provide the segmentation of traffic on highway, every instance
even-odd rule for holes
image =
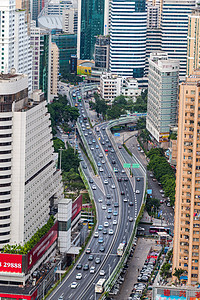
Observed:
[[[104,286],[118,263],[121,257],[118,253],[118,249],[120,244],[124,245],[122,253],[126,246],[132,233],[138,213],[140,210],[143,199],[144,187],[144,173],[139,167],[131,179],[128,169],[124,169],[122,162],[116,152],[116,147],[110,140],[106,131],[107,123],[98,125],[97,130],[91,128],[84,105],[83,94],[78,90],[73,90],[72,95],[73,105],[79,108],[80,116],[78,121],[81,134],[84,138],[98,168],[98,175],[96,176],[90,171],[86,162],[81,160],[82,170],[87,178],[92,191],[96,207],[97,215],[97,224],[92,237],[86,249],[71,272],[47,299],[59,300],[66,299],[98,299],[104,289]],[[119,151],[126,151],[119,145],[117,145]]]

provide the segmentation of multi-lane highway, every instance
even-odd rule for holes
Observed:
[[[82,133],[98,167],[98,178],[91,174],[88,168],[84,169],[85,174],[88,178],[92,178],[91,187],[97,187],[93,191],[97,212],[97,226],[94,232],[98,232],[99,237],[92,237],[88,245],[91,252],[89,255],[84,252],[78,262],[83,266],[80,270],[74,268],[70,273],[48,298],[57,300],[60,296],[64,299],[95,299],[95,288],[95,284],[101,277],[107,279],[112,272],[119,261],[120,257],[117,256],[117,248],[121,242],[127,243],[131,235],[133,228],[135,219],[139,211],[142,202],[144,187],[144,174],[141,168],[137,170],[131,184],[129,176],[123,168],[122,163],[118,157],[109,139],[105,129],[107,125],[106,123],[99,126],[98,131],[90,128],[83,102],[78,104],[75,98],[74,103],[77,103],[79,108],[80,116],[78,121],[82,129]],[[76,288],[71,288],[71,282],[77,282]],[[84,270],[83,268],[85,264],[89,264],[89,270]],[[82,279],[76,279],[77,273],[81,273]],[[106,271],[104,276],[99,275],[100,270]],[[90,273],[91,267],[95,267],[95,273]],[[95,260],[100,257],[100,264]],[[124,151],[124,149],[119,149],[119,151]],[[92,255],[88,261],[90,254]]]

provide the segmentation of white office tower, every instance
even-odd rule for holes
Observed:
[[[158,144],[163,142],[168,141],[169,134],[170,130],[170,126],[173,126],[177,124],[177,111],[178,103],[179,81],[179,61],[177,60],[168,59],[168,54],[161,51],[157,52],[151,53],[149,61],[148,88],[147,113],[146,127],[150,133],[155,139]]]
[[[168,57],[172,59],[178,59],[180,62],[180,80],[184,80],[186,73],[187,49],[187,44],[188,22],[188,16],[195,7],[196,0],[163,0],[162,19],[162,50],[168,53]]]
[[[40,68],[40,35],[41,29],[38,27],[36,27],[36,21],[32,20],[30,26],[30,42],[32,53],[32,89],[33,91],[39,89]]]
[[[71,8],[63,10],[62,17],[62,27],[64,32],[70,34],[77,34],[78,18],[78,10],[74,8],[71,7]]]
[[[53,152],[51,129],[50,120],[45,101],[42,93],[38,93],[34,101],[28,100],[28,79],[27,75],[18,75],[14,74],[1,74],[0,77],[0,173],[0,250],[7,243],[14,244],[19,243],[23,245],[26,242],[33,236],[35,232],[45,224],[49,218],[50,207],[57,203],[63,198],[60,172],[56,170],[55,162]]]
[[[32,53],[30,49],[30,42],[27,29],[27,26],[25,22],[25,10],[15,10],[15,0],[1,0],[0,3],[0,51],[0,64],[1,72],[5,73],[10,72],[12,68],[15,68],[17,73],[23,73],[28,75],[29,81],[29,92],[31,92],[32,86]]]
[[[139,79],[143,78],[144,74],[145,65],[146,49],[146,36],[147,22],[146,5],[144,0],[131,0],[127,1],[123,0],[112,0],[111,9],[111,18],[110,41],[110,72],[120,75],[125,76],[133,77]]]

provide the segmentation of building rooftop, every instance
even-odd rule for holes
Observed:
[[[62,30],[62,16],[58,15],[47,15],[45,16],[41,16],[38,20],[39,27],[47,29],[57,29]]]

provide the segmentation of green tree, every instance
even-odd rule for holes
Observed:
[[[179,283],[180,285],[180,279],[181,275],[186,271],[180,268],[176,269],[178,268],[175,268],[175,273],[174,271],[173,276],[177,277]]]
[[[59,150],[60,148],[65,149],[65,145],[63,141],[58,138],[54,138],[53,141],[54,151],[58,153],[59,153]]]
[[[144,129],[146,128],[146,118],[144,117],[140,117],[137,121],[137,130]]]
[[[167,263],[164,263],[162,267],[161,266],[160,275],[163,277],[169,277],[171,273],[170,274],[171,264]]]

